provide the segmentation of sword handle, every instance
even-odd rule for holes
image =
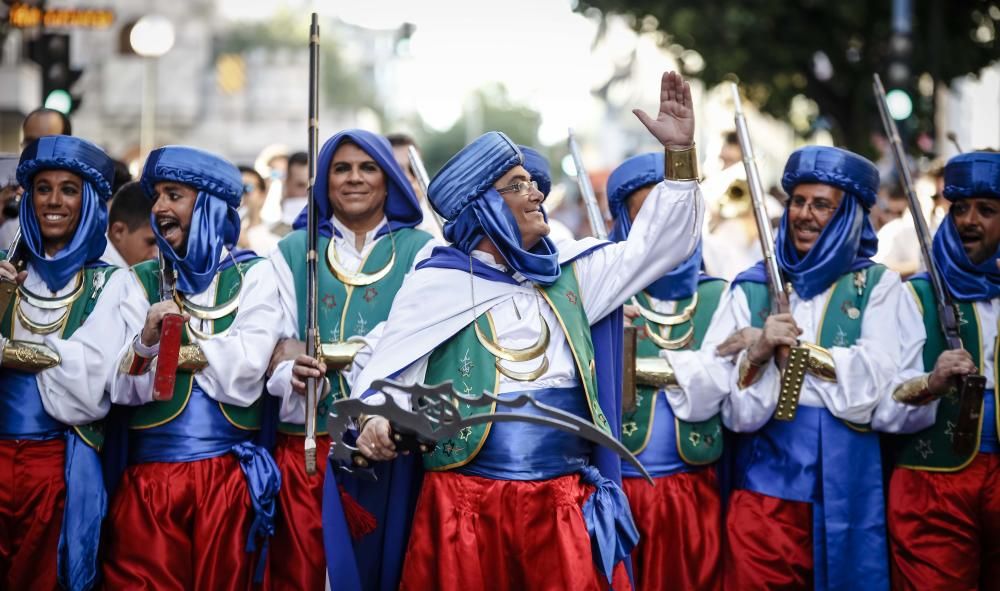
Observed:
[[[153,394],[153,399],[157,401],[167,401],[173,397],[179,358],[180,347],[184,321],[182,316],[178,314],[168,314],[162,317],[160,335],[160,346],[157,358],[157,365],[154,377]]]

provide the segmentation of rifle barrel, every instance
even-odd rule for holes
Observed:
[[[594,237],[603,240],[608,239],[607,220],[597,201],[595,193],[583,163],[582,157],[573,129],[568,129],[568,145],[576,171],[576,177]]]

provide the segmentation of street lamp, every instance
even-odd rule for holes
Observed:
[[[143,99],[141,105],[140,150],[143,158],[151,151],[154,146],[158,59],[171,49],[175,40],[174,28],[170,20],[160,15],[148,15],[139,19],[130,31],[129,42],[134,52],[144,58],[145,64],[143,79]]]

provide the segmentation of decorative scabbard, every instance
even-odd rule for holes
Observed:
[[[58,365],[61,360],[57,352],[43,344],[16,340],[7,340],[3,346],[2,353],[2,367],[32,373],[37,373],[41,371]]]
[[[802,388],[804,384],[805,376],[809,366],[810,350],[804,346],[799,346],[790,349],[790,354],[785,368],[782,373],[778,401],[774,415],[776,420],[791,421],[795,417]]]

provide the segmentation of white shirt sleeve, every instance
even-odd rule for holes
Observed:
[[[119,346],[125,339],[126,328],[120,319],[118,305],[128,278],[128,270],[118,270],[111,274],[91,313],[83,324],[67,339],[60,338],[58,332],[44,336],[44,343],[57,352],[61,359],[60,364],[37,374],[37,381],[44,409],[51,416],[64,424],[79,425],[103,418],[110,408],[110,401],[105,391],[108,376],[115,361]]]
[[[135,345],[140,352],[152,353],[158,350],[158,345],[151,351],[145,351],[138,339],[144,325],[147,313],[150,306],[146,293],[133,270],[117,272],[125,276],[125,284],[117,312],[125,328],[125,338],[120,341],[120,346],[116,360],[110,369],[111,374],[108,379],[111,402],[119,405],[136,406],[151,402],[153,394],[153,378],[155,374],[155,362],[148,372],[142,375],[132,376],[120,371],[121,362],[126,359]]]
[[[905,382],[925,374],[923,359],[923,349],[926,342],[926,333],[921,309],[916,295],[909,286],[903,288],[904,293],[901,297],[896,321],[899,331],[899,349],[900,369],[889,387],[883,391],[872,420],[872,425],[875,430],[894,433],[913,433],[935,424],[938,399],[923,405],[904,404],[893,399],[893,393],[898,386]]]
[[[730,377],[734,367],[732,360],[716,355],[716,347],[735,330],[731,314],[726,311],[732,296],[728,288],[721,297],[699,350],[689,351],[660,351],[661,357],[667,359],[674,371],[679,387],[665,389],[666,397],[676,417],[682,420],[695,422],[706,420],[719,413],[723,400],[729,396],[731,386]]]
[[[665,180],[654,187],[638,213],[626,240],[606,246],[576,261],[582,300],[589,319],[592,325],[626,302],[630,297],[688,258],[700,239],[704,206],[698,184],[693,181],[669,181]]]

